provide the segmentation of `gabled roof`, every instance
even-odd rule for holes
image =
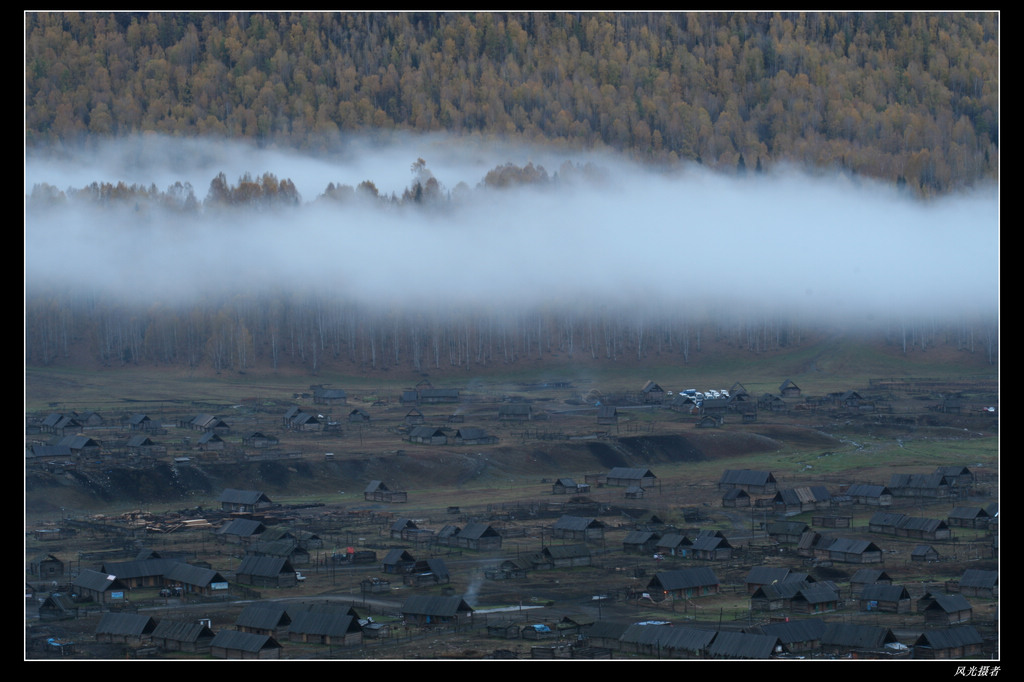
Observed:
[[[79,587],[95,591],[105,591],[113,587],[123,586],[123,582],[115,576],[105,573],[99,572],[89,569],[82,569],[77,577],[72,584],[76,587]]]
[[[714,585],[720,584],[718,579],[711,567],[695,567],[656,573],[649,584],[651,586],[658,586],[667,591]]]
[[[968,645],[979,645],[983,644],[983,638],[974,626],[968,625],[954,627],[928,630],[921,634],[914,644],[916,646],[925,646],[935,649],[943,649],[956,648]]]
[[[214,633],[209,627],[202,623],[191,621],[177,621],[164,619],[159,622],[152,633],[153,639],[168,639],[183,642],[196,642],[207,637],[212,640]]]
[[[744,581],[749,584],[771,584],[777,582],[783,582],[790,578],[793,574],[792,570],[786,567],[756,566],[751,568]]]
[[[821,644],[831,646],[837,646],[864,649],[880,649],[886,644],[898,641],[890,629],[886,627],[835,622],[828,622],[821,637]]]
[[[336,608],[332,609],[313,609],[299,612],[292,614],[292,621],[289,627],[289,632],[322,636],[341,636],[361,630],[357,619],[344,608]]]
[[[820,640],[825,630],[826,625],[824,621],[819,619],[795,619],[780,623],[772,623],[761,625],[757,629],[763,633],[776,637],[784,644],[793,643],[812,642]]]
[[[856,571],[850,579],[850,583],[869,583],[887,581],[893,580],[884,570],[875,568],[861,568]]]
[[[542,548],[541,554],[552,559],[568,559],[580,557],[587,557],[591,556],[590,548],[583,544],[573,544],[571,545],[553,545]]]
[[[744,485],[762,485],[776,481],[772,473],[768,471],[760,471],[744,469],[742,470],[728,470],[724,471],[719,482],[723,484]]]
[[[234,623],[237,626],[248,627],[258,629],[272,630],[290,624],[291,619],[284,604],[266,601],[258,601],[247,604]]]
[[[970,506],[968,507],[955,507],[948,513],[947,518],[972,520],[982,518],[992,518],[987,510],[979,506]]]
[[[890,489],[894,488],[935,489],[948,485],[946,477],[938,473],[932,474],[892,474],[888,486]]]
[[[607,475],[607,478],[635,479],[652,478],[657,478],[649,469],[641,468],[619,467],[613,467]]]
[[[241,490],[228,488],[223,490],[217,501],[222,503],[255,505],[261,503],[266,504],[272,502],[263,492],[256,490]]]
[[[774,497],[774,501],[789,505],[797,505],[821,502],[826,502],[831,499],[831,495],[825,486],[803,486],[805,487],[790,488],[779,490]]]
[[[771,635],[754,634],[741,632],[719,631],[707,649],[711,657],[720,658],[765,659],[770,658],[779,642],[778,638]]]
[[[705,535],[707,536],[699,536],[695,538],[692,545],[692,549],[696,551],[712,551],[720,549],[731,549],[732,547],[724,537]]]
[[[407,598],[400,609],[403,614],[424,615],[446,617],[452,617],[459,614],[472,613],[473,609],[460,596],[444,596],[414,595]]]
[[[291,564],[286,558],[269,556],[259,556],[247,555],[242,560],[239,566],[236,570],[236,575],[252,575],[264,577],[271,577],[275,578],[283,574],[294,573],[294,569]]]
[[[274,648],[282,648],[280,644],[271,636],[226,629],[218,630],[211,643],[211,647],[218,649],[225,649],[255,653],[265,649]]]
[[[459,538],[476,539],[486,537],[500,537],[500,534],[489,524],[482,522],[474,522],[469,524],[457,534]]]
[[[959,583],[962,588],[964,586],[986,588],[995,588],[998,584],[998,571],[975,569],[966,569],[960,578]]]
[[[627,533],[627,534],[623,539],[623,545],[638,545],[646,543],[650,541],[659,539],[660,535],[654,531],[634,530]]]
[[[553,524],[552,528],[556,530],[563,530],[580,531],[595,528],[604,528],[605,524],[599,520],[591,517],[581,517],[569,515],[563,515]]]
[[[464,427],[457,430],[455,436],[457,439],[470,440],[478,439],[487,437],[487,433],[484,429],[475,427]]]
[[[904,586],[881,583],[874,583],[864,586],[860,594],[860,600],[877,601],[896,601],[910,599],[910,595]]]
[[[263,532],[266,528],[262,522],[252,519],[237,518],[229,521],[215,532],[223,535],[233,535],[241,537],[249,537]]]
[[[947,613],[954,613],[959,611],[970,610],[973,608],[966,598],[961,594],[933,594],[932,597],[934,601],[926,607],[929,610],[939,609]]]
[[[414,557],[406,550],[401,548],[396,548],[391,550],[390,550],[382,561],[382,565],[390,565],[405,562],[410,562],[415,561]]]
[[[426,438],[443,437],[446,435],[443,429],[430,426],[418,426],[410,429],[409,434],[410,438]]]
[[[156,622],[152,617],[143,615],[123,612],[108,612],[103,614],[94,633],[99,634],[138,636],[151,633],[156,627]]]
[[[676,533],[669,533],[662,536],[656,543],[656,547],[660,548],[665,547],[671,548],[692,546],[693,542],[689,538],[682,534]]]
[[[870,551],[877,552],[882,550],[870,541],[847,538],[837,538],[832,544],[828,545],[827,550],[831,552],[842,552],[850,554],[858,554]]]
[[[853,496],[875,498],[885,495],[891,495],[891,491],[886,486],[866,484],[854,484],[849,486],[846,495]]]

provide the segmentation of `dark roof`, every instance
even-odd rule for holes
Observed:
[[[827,550],[831,552],[835,551],[847,553],[858,554],[870,551],[882,551],[870,541],[847,538],[836,538],[832,544],[828,545]]]
[[[755,566],[750,569],[745,579],[745,583],[764,584],[769,584],[786,581],[792,573],[791,569],[785,567]]]
[[[469,524],[457,534],[461,538],[476,539],[486,537],[500,537],[500,534],[489,524],[482,522],[474,522]]]
[[[167,639],[185,642],[195,642],[204,638],[214,638],[214,633],[210,628],[202,623],[191,621],[177,621],[164,619],[159,622],[152,633],[153,639]]]
[[[719,584],[719,580],[710,567],[694,567],[656,573],[648,586],[659,586],[665,590],[685,589]]]
[[[983,643],[983,638],[973,625],[964,625],[955,627],[927,630],[915,641],[915,646],[925,646],[935,649],[942,649],[955,648],[967,645],[979,645]]]
[[[910,599],[910,595],[904,586],[881,583],[876,583],[864,586],[860,594],[860,600],[877,601],[896,601]]]
[[[738,485],[763,485],[770,482],[775,482],[773,474],[768,471],[744,470],[728,470],[724,471],[719,483]]]
[[[281,648],[280,644],[272,636],[225,629],[218,631],[211,642],[211,647],[255,653],[268,648]]]
[[[289,627],[289,632],[325,636],[342,636],[346,634],[360,631],[358,620],[349,613],[347,608],[337,607],[333,609],[313,609],[292,614],[292,621]]]
[[[613,467],[607,475],[607,478],[611,478],[632,479],[636,480],[650,477],[657,478],[649,469],[641,468],[619,467]]]
[[[780,501],[787,505],[798,505],[806,503],[825,502],[831,500],[831,495],[825,486],[804,486],[802,487],[782,489],[777,492],[774,498],[775,501]]]
[[[224,502],[236,504],[246,504],[269,503],[270,499],[261,491],[251,490],[224,489],[218,499],[218,502]]]
[[[998,571],[975,569],[966,569],[960,578],[959,583],[961,587],[966,586],[984,588],[995,588],[998,584]]]
[[[121,612],[108,612],[103,614],[94,633],[99,634],[138,636],[151,633],[156,627],[156,622],[152,617],[143,615]]]
[[[851,496],[868,497],[879,497],[885,495],[891,495],[891,491],[886,486],[866,484],[852,484],[847,490],[847,495]]]
[[[570,545],[551,545],[543,548],[541,554],[552,559],[562,559],[578,557],[587,557],[591,556],[590,549],[584,544],[572,544]]]
[[[389,551],[388,553],[382,561],[382,564],[387,565],[403,562],[408,562],[416,560],[407,550],[401,548],[397,548]]]
[[[817,619],[795,619],[780,623],[770,623],[762,625],[756,628],[764,634],[772,635],[785,644],[790,643],[810,642],[820,640],[825,630],[826,625],[824,621]]]
[[[927,609],[939,609],[947,613],[953,613],[959,611],[972,610],[972,606],[962,594],[933,594],[933,604],[928,605]]]
[[[885,581],[892,581],[891,577],[883,570],[875,568],[861,568],[854,573],[850,580],[851,583],[871,583]]]
[[[585,530],[593,528],[604,528],[605,524],[599,520],[591,517],[581,517],[569,515],[563,515],[552,525],[553,529],[564,530]]]
[[[719,631],[708,648],[708,653],[711,657],[720,658],[764,659],[770,658],[779,642],[778,638],[771,635],[756,634],[740,632]]]
[[[880,648],[889,643],[898,641],[891,630],[886,627],[835,622],[827,623],[821,638],[822,645],[826,645],[865,649],[875,649]]]
[[[108,574],[88,569],[82,569],[73,583],[74,586],[100,592],[105,591],[114,586],[118,586],[122,584],[120,580],[115,577]]]
[[[216,531],[219,534],[247,537],[263,532],[266,528],[262,522],[252,519],[237,518],[229,521]]]
[[[235,622],[236,626],[270,630],[290,624],[291,620],[286,608],[283,604],[272,602],[254,602],[247,605],[239,615]]]
[[[407,598],[401,607],[401,612],[416,615],[427,615],[445,617],[451,617],[461,613],[472,613],[473,609],[459,596],[444,596],[414,595]]]
[[[259,556],[247,555],[242,560],[240,565],[236,570],[236,575],[252,575],[264,577],[276,577],[282,574],[290,573],[294,573],[294,569],[286,558],[270,556]]]

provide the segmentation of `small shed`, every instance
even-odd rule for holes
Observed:
[[[937,550],[932,545],[918,545],[911,551],[911,560],[919,562],[934,562],[939,561],[940,556]]]

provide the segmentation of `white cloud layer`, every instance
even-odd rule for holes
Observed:
[[[26,156],[25,193],[42,182],[63,190],[100,183],[152,185],[163,191],[176,182],[190,183],[201,202],[218,172],[234,185],[245,172],[257,178],[268,172],[294,182],[304,202],[296,209],[258,214],[206,212],[186,224],[176,215],[118,209],[86,210],[78,203],[65,210],[25,212],[25,268],[27,289],[55,284],[156,302],[281,286],[353,299],[368,305],[448,306],[627,306],[670,310],[675,306],[758,308],[853,319],[898,315],[995,313],[998,302],[999,199],[995,187],[923,202],[877,184],[787,170],[741,178],[721,176],[694,169],[664,175],[609,156],[485,144],[480,141],[424,137],[376,147],[354,141],[343,154],[314,157],[283,150],[259,150],[234,143],[150,137],[107,144],[88,154]],[[313,201],[331,184],[355,186],[370,179],[382,194],[400,194],[414,182],[410,166],[420,157],[446,191],[463,182],[472,189],[467,201],[440,210],[394,209]],[[540,165],[553,177],[565,160],[575,165],[591,162],[605,170],[606,182],[578,182],[543,191],[531,187],[488,192],[478,188],[488,170],[507,163]]]

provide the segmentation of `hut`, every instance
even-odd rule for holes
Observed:
[[[889,585],[876,583],[864,586],[858,597],[859,609],[865,611],[874,611],[903,614],[912,612],[912,599],[906,588],[900,585]]]
[[[552,537],[558,539],[564,539],[590,541],[598,541],[603,540],[606,526],[603,522],[595,518],[569,515],[563,515],[551,526]]]

